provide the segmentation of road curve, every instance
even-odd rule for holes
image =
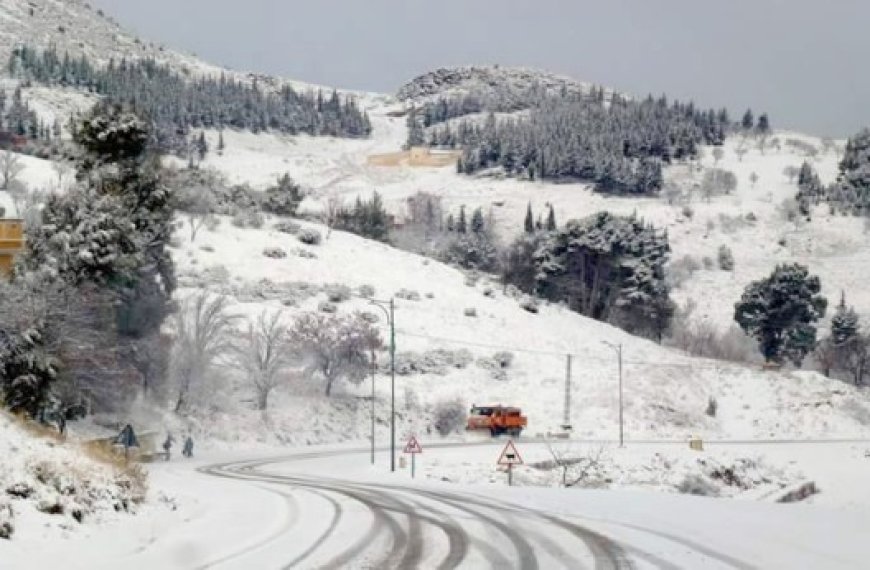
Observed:
[[[244,549],[207,564],[202,568],[220,568],[229,562],[242,563],[255,550],[268,548],[283,553],[280,568],[439,568],[517,568],[521,569],[560,568],[606,570],[631,569],[635,566],[623,547],[608,537],[568,520],[510,503],[464,493],[424,487],[349,481],[302,474],[289,475],[270,473],[263,469],[268,465],[329,456],[347,452],[324,451],[274,459],[217,464],[198,468],[202,473],[261,485],[285,499],[308,494],[325,504],[314,513],[301,512],[290,525]],[[316,533],[306,532],[304,520],[329,519],[324,529]]]

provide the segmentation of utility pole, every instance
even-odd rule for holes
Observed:
[[[605,341],[601,341],[605,344],[614,349],[617,354],[618,361],[619,395],[619,443],[620,447],[624,447],[624,433],[623,410],[623,381],[622,344],[615,344]]]
[[[396,446],[395,405],[395,328],[394,311],[395,305],[394,298],[390,298],[390,347],[391,369],[391,416],[390,420],[391,430],[391,472],[395,471]]]
[[[375,385],[376,369],[377,369],[374,349],[372,349],[371,354],[372,361],[371,380],[372,393],[371,412],[371,464],[375,465],[375,432],[376,428],[375,415],[375,400],[376,396]]]
[[[568,354],[567,356],[565,389],[564,402],[563,430],[568,431],[572,430],[570,409],[571,407],[571,377],[572,355]]]
[[[382,309],[386,315],[388,319],[390,327],[390,354],[391,386],[390,439],[390,468],[393,473],[395,470],[396,451],[395,400],[395,323],[394,317],[395,309],[395,302],[393,297],[388,302],[379,300],[369,299],[369,303]]]

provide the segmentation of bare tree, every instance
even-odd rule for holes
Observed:
[[[553,460],[553,466],[561,470],[561,483],[563,487],[571,487],[592,482],[596,471],[602,466],[605,449],[602,445],[593,450],[589,450],[585,453],[573,453],[570,446],[560,448],[554,447],[551,443],[547,443],[547,447]]]
[[[10,151],[0,151],[0,182],[2,182],[2,189],[7,189],[12,182],[16,180],[25,167],[21,162],[20,157],[16,154]]]
[[[22,217],[23,208],[27,200],[28,189],[24,183],[17,180],[13,180],[7,185],[6,189],[9,195],[16,213],[16,217]]]
[[[175,342],[173,353],[173,367],[178,386],[178,395],[175,407],[176,412],[182,411],[189,406],[192,387],[197,383],[203,381],[221,355],[229,353],[232,348],[232,339],[231,332],[239,317],[228,313],[229,300],[222,296],[213,296],[204,291],[184,300],[181,309],[174,315]]]
[[[60,192],[64,189],[64,182],[67,176],[72,172],[72,168],[65,161],[60,160],[53,162],[52,167],[54,172],[57,177],[57,188]]]
[[[195,241],[198,231],[211,217],[216,205],[213,192],[206,186],[198,185],[184,188],[177,194],[177,207],[187,215],[190,228],[191,243]]]
[[[326,224],[328,229],[327,236],[328,240],[332,231],[337,222],[339,215],[344,208],[344,204],[342,198],[334,193],[327,196],[325,213],[326,219]]]
[[[743,158],[748,151],[748,149],[746,146],[745,141],[741,141],[735,149],[734,151],[737,157],[739,162],[742,162]]]
[[[724,150],[720,147],[713,147],[712,154],[714,161],[714,167],[718,166],[719,161],[724,157]]]
[[[280,310],[270,315],[264,310],[254,322],[249,322],[247,331],[234,351],[234,364],[244,374],[254,387],[257,395],[257,410],[267,410],[269,394],[282,382],[286,379],[288,371],[298,360],[290,347],[288,327],[282,323],[283,315]]]
[[[382,345],[377,331],[362,315],[344,316],[326,315],[321,313],[311,312],[298,316],[290,332],[291,341],[296,349],[308,363],[305,369],[306,376],[310,378],[315,374],[320,374],[326,382],[325,393],[329,397],[335,382],[340,379],[356,382],[363,380],[370,368],[369,353]]]

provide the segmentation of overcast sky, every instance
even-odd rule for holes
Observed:
[[[704,106],[727,106],[735,115],[750,106],[756,111],[768,111],[775,126],[791,127],[821,135],[847,136],[870,123],[870,32],[870,0],[437,0],[148,0],[90,0],[126,26],[146,38],[196,54],[213,63],[339,87],[394,93],[404,81],[438,66],[477,63],[534,66],[641,95],[652,93],[692,99]]]

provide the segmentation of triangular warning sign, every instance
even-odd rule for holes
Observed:
[[[417,440],[415,436],[411,436],[408,441],[404,449],[404,453],[409,454],[419,454],[423,451],[421,446]]]
[[[520,465],[524,463],[516,448],[512,440],[508,440],[508,441],[499,458],[497,464],[500,465]]]

